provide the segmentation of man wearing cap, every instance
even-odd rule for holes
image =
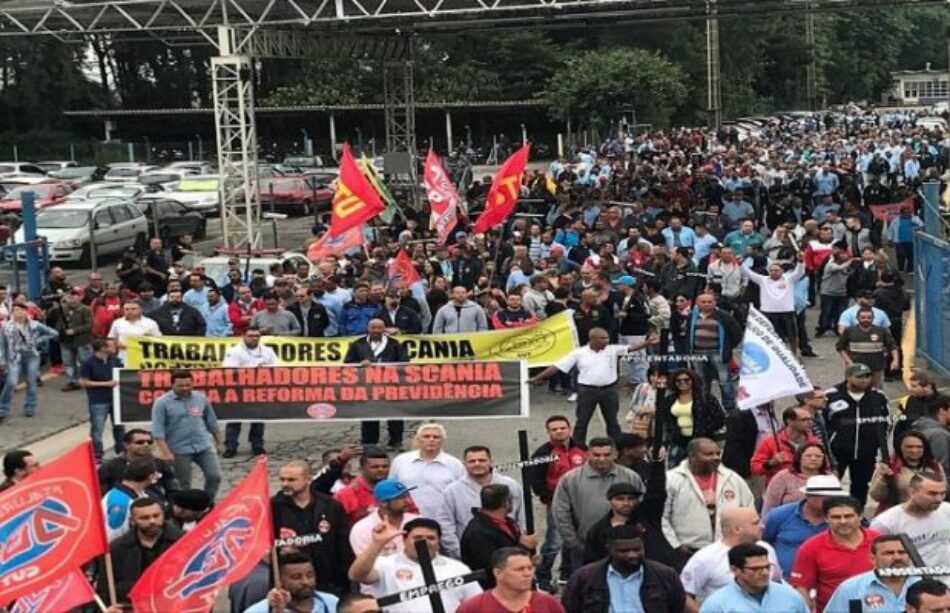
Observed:
[[[849,470],[851,494],[863,505],[866,501],[870,481],[879,451],[886,454],[888,450],[880,448],[886,441],[889,414],[888,401],[882,392],[871,387],[872,371],[864,364],[856,363],[847,368],[845,381],[835,386],[827,395],[827,405],[823,412],[829,437],[829,448],[834,457],[839,476],[843,476],[845,470]]]
[[[842,357],[846,367],[858,363],[865,365],[872,371],[872,387],[878,388],[882,387],[885,370],[889,367],[892,371],[898,369],[899,361],[898,346],[889,329],[873,325],[873,314],[870,308],[863,308],[858,311],[857,318],[858,324],[848,327],[840,336],[836,343],[836,349]],[[887,356],[891,357],[889,365],[886,361]]]
[[[189,490],[173,491],[169,498],[171,505],[171,514],[169,521],[183,532],[187,532],[194,528],[199,521],[213,509],[215,501],[202,489],[187,489]]]
[[[816,475],[809,478],[801,491],[805,496],[804,500],[789,503],[773,509],[767,514],[762,538],[774,547],[780,565],[786,578],[789,574],[798,549],[805,540],[824,531],[828,527],[821,507],[826,497],[836,497],[847,496],[848,492],[843,490],[837,477],[830,475]]]
[[[762,534],[762,526],[758,512],[753,508],[743,508],[725,509],[720,518],[721,538],[697,551],[687,562],[680,575],[688,598],[698,605],[715,591],[731,582],[733,578],[728,558],[729,551],[733,546],[755,544],[764,548],[768,553],[768,560],[771,564],[770,573],[771,579],[778,582],[782,581],[782,572],[774,550],[769,544],[761,540]]]
[[[408,510],[414,505],[409,494],[414,488],[409,488],[396,479],[383,479],[377,483],[373,489],[373,494],[378,507],[365,517],[354,524],[350,532],[349,539],[351,547],[357,556],[372,543],[374,529],[381,523],[385,523],[391,526],[402,528],[410,521],[420,516]],[[400,536],[386,543],[380,553],[383,557],[403,552],[403,538]]]
[[[620,299],[615,317],[618,322],[618,330],[619,342],[626,345],[638,344],[644,342],[650,330],[650,321],[651,313],[649,305],[646,299],[636,287],[636,280],[631,276],[625,275],[617,279],[614,284],[619,289]],[[645,349],[627,353],[628,375],[628,380],[632,388],[646,381],[646,375],[648,368]]]
[[[412,309],[402,304],[402,300],[399,290],[395,288],[391,288],[386,291],[384,300],[375,316],[385,324],[387,334],[421,334],[423,326],[420,315]]]

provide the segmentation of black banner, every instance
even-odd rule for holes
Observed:
[[[193,389],[206,395],[220,421],[285,421],[296,422],[392,419],[432,419],[518,417],[529,415],[524,382],[526,374],[521,362],[499,362],[467,362],[451,364],[399,364],[295,366],[264,368],[214,368],[192,369]],[[120,370],[119,386],[115,388],[116,423],[150,422],[153,402],[171,389],[171,370]]]

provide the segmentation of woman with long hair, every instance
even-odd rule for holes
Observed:
[[[810,442],[802,445],[795,452],[791,466],[778,472],[769,483],[764,494],[761,515],[763,519],[772,508],[800,500],[805,496],[801,490],[805,485],[809,477],[817,475],[831,474],[830,464],[822,443]]]
[[[719,401],[713,395],[705,394],[700,376],[691,369],[681,368],[672,372],[668,378],[668,391],[657,399],[656,433],[662,433],[662,439],[667,443],[668,453],[668,466],[675,467],[685,458],[687,445],[691,439],[702,437],[720,441],[723,437],[725,424],[725,414]]]
[[[909,482],[914,475],[924,470],[931,471],[944,478],[941,464],[935,457],[926,438],[921,432],[914,430],[907,430],[895,444],[895,452],[889,464],[877,463],[869,485],[869,496],[879,504],[877,511],[878,514],[890,507],[905,502],[908,498]]]
[[[634,389],[630,404],[630,408],[625,418],[628,427],[632,433],[642,436],[645,440],[650,441],[653,435],[657,396],[667,388],[667,372],[661,372],[657,365],[651,365],[647,372],[647,381],[639,385]]]

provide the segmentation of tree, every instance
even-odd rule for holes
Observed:
[[[651,122],[664,125],[687,98],[686,77],[682,69],[659,55],[640,49],[612,49],[588,52],[571,59],[547,81],[542,94],[553,116],[564,121],[571,117],[581,118],[595,127],[605,128],[626,108],[636,109],[638,122]]]

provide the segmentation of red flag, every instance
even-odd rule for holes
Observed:
[[[269,496],[266,458],[260,458],[248,476],[232,490],[220,504],[147,568],[128,595],[136,611],[190,613],[204,613],[211,609],[220,590],[246,576],[271,547],[274,541]]]
[[[365,238],[363,233],[364,227],[363,223],[349,229],[337,236],[332,236],[327,231],[321,238],[310,245],[307,252],[307,256],[311,261],[316,262],[329,255],[342,255],[351,249],[364,246]]]
[[[348,144],[344,144],[339,176],[334,197],[332,203],[332,214],[329,232],[331,236],[337,236],[349,229],[368,221],[384,210],[385,206],[377,192],[368,181],[357,165],[349,149]]]
[[[421,280],[421,278],[411,259],[405,251],[400,249],[397,255],[389,264],[387,273],[390,287],[396,287],[398,283],[404,281],[409,286]]]
[[[905,211],[913,213],[915,209],[914,198],[910,197],[902,201],[890,204],[882,204],[870,205],[870,209],[873,217],[878,220],[885,221],[889,221],[898,216]]]
[[[80,570],[69,571],[67,575],[52,582],[35,592],[18,598],[9,613],[66,613],[95,599],[95,593],[84,573]]]
[[[456,225],[458,221],[459,197],[455,186],[448,177],[441,160],[430,147],[424,167],[424,180],[431,211],[431,224],[437,231],[439,244],[445,243],[451,231]]]
[[[473,227],[475,232],[484,232],[499,225],[513,212],[519,196],[522,176],[527,162],[530,150],[530,145],[526,144],[514,154],[507,159],[496,174],[486,200],[485,209],[476,221]]]
[[[36,592],[108,550],[101,500],[91,441],[87,441],[33,473],[29,478],[0,494],[0,607],[15,599]]]

